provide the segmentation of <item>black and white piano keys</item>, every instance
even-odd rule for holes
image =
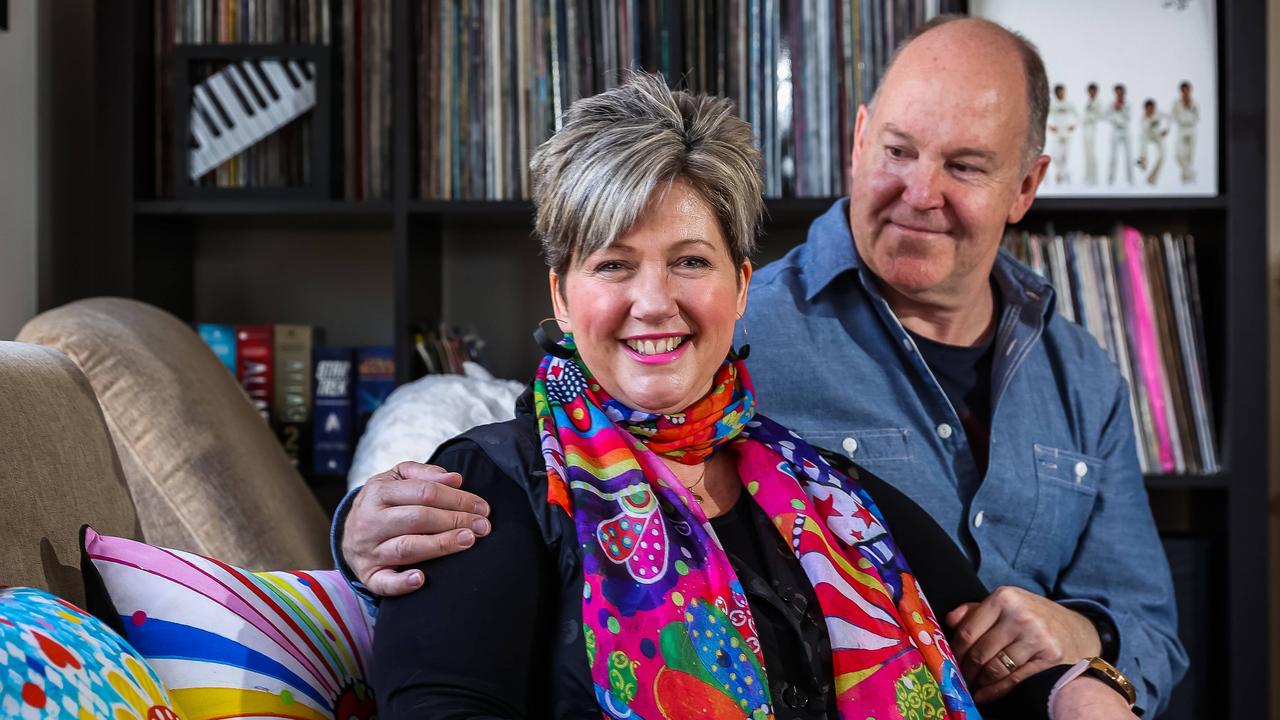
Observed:
[[[232,62],[192,88],[190,123],[191,144],[189,174],[191,179],[198,179],[224,162],[247,149],[314,107],[316,103],[316,73],[313,63],[288,60],[261,59]]]

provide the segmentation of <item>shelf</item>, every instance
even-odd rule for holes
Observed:
[[[1145,484],[1148,490],[1189,489],[1226,489],[1230,483],[1228,473],[1220,472],[1208,475],[1200,474],[1144,474]]]
[[[256,200],[138,201],[134,203],[134,213],[140,216],[160,217],[264,217],[297,218],[301,217],[365,219],[391,221],[394,207],[390,201],[284,200],[277,199],[271,200]]]
[[[1221,210],[1226,208],[1228,204],[1226,195],[1219,195],[1211,197],[1046,197],[1035,200],[1030,209],[1029,213],[1066,212],[1156,212],[1202,210]]]

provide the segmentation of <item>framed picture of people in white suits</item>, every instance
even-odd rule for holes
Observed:
[[[970,14],[995,20],[1035,42],[1045,60],[1050,89],[1045,151],[1052,159],[1039,195],[1043,197],[1170,196],[1212,196],[1218,193],[1218,152],[1217,21],[1215,0],[970,0]]]

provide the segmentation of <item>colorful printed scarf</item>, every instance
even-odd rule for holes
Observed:
[[[736,453],[738,472],[746,489],[790,544],[815,590],[831,640],[837,710],[845,718],[972,720],[978,716],[938,623],[869,496],[796,435],[756,413],[751,382],[741,362],[727,362],[717,371],[711,392],[681,414],[662,416],[636,411],[607,396],[576,355],[570,360],[546,356],[534,384],[535,409],[549,483],[549,500],[572,514],[583,551],[583,629],[597,700],[606,718],[771,718],[773,714],[763,657],[745,594],[702,509],[659,456],[695,465],[722,447]]]

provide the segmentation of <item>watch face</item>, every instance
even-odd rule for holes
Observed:
[[[1100,658],[1089,658],[1089,667],[1088,674],[1110,685],[1124,696],[1131,708],[1136,702],[1136,692],[1128,678],[1111,664]]]

